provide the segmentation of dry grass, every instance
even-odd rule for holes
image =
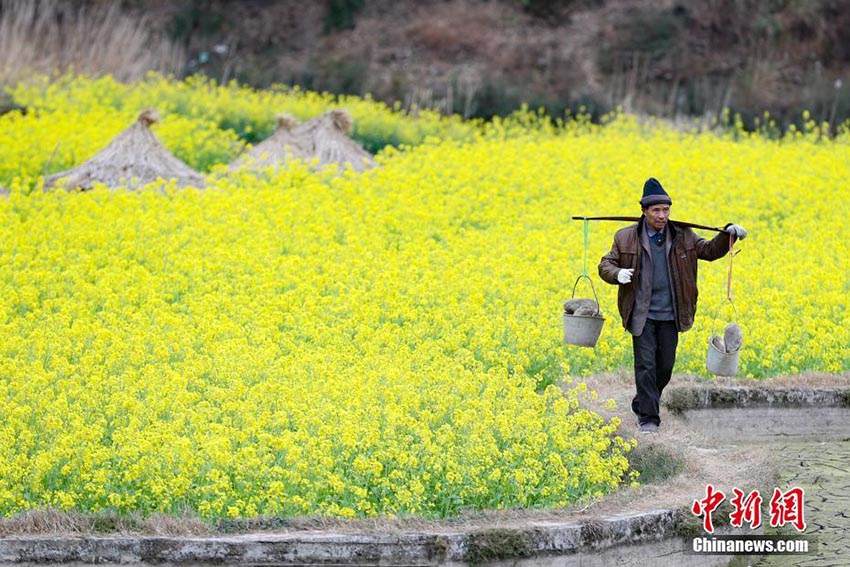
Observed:
[[[0,0],[0,83],[12,84],[37,73],[44,74],[71,71],[83,74],[97,75],[110,74],[120,80],[131,80],[143,77],[150,70],[166,73],[181,73],[185,63],[184,51],[165,38],[152,32],[143,18],[132,17],[122,12],[120,2],[100,2],[85,6],[57,0]]]
[[[148,534],[164,536],[208,535],[212,533],[211,529],[208,525],[197,519],[189,517],[181,518],[177,518],[161,514],[155,514],[145,519],[143,525],[142,532]]]
[[[334,109],[310,120],[294,129],[294,134],[302,140],[302,147],[307,148],[311,157],[317,159],[320,167],[335,165],[342,169],[349,165],[356,171],[361,172],[373,166],[374,162],[372,156],[367,152],[354,140],[350,136],[353,126],[352,117],[345,110]]]
[[[71,534],[86,533],[90,523],[86,522],[82,516],[77,514],[62,512],[52,508],[25,511],[10,518],[0,519],[0,536],[42,534]]]
[[[245,167],[256,169],[283,166],[290,160],[297,159],[308,161],[315,160],[319,167],[336,166],[343,171],[348,164],[356,171],[361,172],[373,166],[374,162],[372,156],[350,137],[353,127],[353,119],[347,111],[335,109],[316,117],[300,125],[295,118],[284,114],[278,116],[278,128],[271,136],[232,162],[228,169],[232,171]]]
[[[501,39],[510,28],[500,16],[506,10],[498,5],[480,5],[454,0],[417,8],[419,13],[406,27],[412,44],[417,47],[428,51],[442,60],[461,60],[476,57],[487,57],[500,56],[498,48]],[[420,17],[426,12],[426,17]]]
[[[98,183],[103,183],[112,188],[121,187],[135,189],[158,180],[175,180],[178,186],[204,187],[204,179],[202,175],[191,168],[168,151],[151,131],[150,126],[158,120],[156,111],[149,109],[143,111],[135,122],[112,140],[107,146],[95,155],[73,169],[56,173],[45,178],[44,190],[48,191],[60,186],[68,190],[90,190]]]
[[[311,157],[309,141],[301,139],[294,130],[300,125],[299,120],[288,114],[282,113],[277,116],[277,128],[273,134],[249,150],[232,162],[229,166],[229,171],[235,171],[247,166],[253,169],[258,170],[270,167],[275,168],[284,166],[291,160],[297,159],[309,161]]]
[[[25,511],[10,518],[0,519],[0,537],[23,535],[81,535],[104,534],[138,534],[168,536],[189,536],[208,535],[212,533],[211,527],[192,517],[175,517],[156,514],[144,518],[139,514],[121,515],[108,511],[91,514],[60,511],[52,508]]]

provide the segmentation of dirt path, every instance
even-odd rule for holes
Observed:
[[[850,376],[809,374],[762,381],[716,380],[710,382],[690,377],[676,377],[664,397],[667,403],[680,404],[677,394],[690,390],[713,389],[736,391],[740,400],[750,400],[751,407],[739,407],[731,395],[715,396],[729,400],[728,408],[700,409],[671,414],[669,405],[662,410],[662,432],[658,436],[637,434],[632,416],[623,410],[633,394],[630,374],[623,373],[597,377],[586,382],[599,393],[599,399],[613,398],[619,408],[609,415],[624,419],[621,434],[638,438],[638,452],[654,445],[671,453],[679,450],[686,463],[686,473],[662,482],[657,487],[649,485],[634,492],[645,496],[635,500],[635,504],[646,505],[646,497],[655,497],[672,507],[686,505],[690,500],[704,495],[705,485],[710,482],[718,488],[736,486],[750,490],[772,484],[781,488],[802,487],[805,491],[806,536],[816,539],[816,551],[807,555],[785,556],[775,555],[764,558],[757,565],[764,567],[796,567],[850,565],[850,544],[845,536],[850,530],[850,420],[850,407],[822,407],[817,404],[834,391],[850,391]],[[765,405],[765,400],[774,400],[776,404]],[[606,506],[618,500],[613,497]]]
[[[850,565],[850,542],[845,535],[850,532],[850,475],[847,462],[850,455],[850,441],[832,441],[828,442],[789,442],[773,446],[781,483],[802,487],[807,497],[806,504],[807,535],[816,538],[817,550],[815,554],[802,556],[772,556],[757,564],[761,567],[784,567],[795,566],[804,567]]]

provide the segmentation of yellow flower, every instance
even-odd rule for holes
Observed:
[[[675,199],[674,217],[718,226],[733,220],[751,231],[734,260],[735,304],[745,338],[740,374],[758,377],[808,370],[840,372],[849,368],[850,316],[846,305],[848,254],[822,255],[841,248],[824,226],[839,226],[850,211],[841,189],[850,174],[846,133],[834,141],[817,136],[818,124],[779,141],[738,133],[686,133],[619,114],[602,127],[581,116],[557,125],[529,110],[485,125],[423,112],[418,119],[365,98],[335,98],[283,87],[262,91],[195,78],[180,82],[154,75],[136,85],[73,77],[14,88],[11,94],[33,112],[0,116],[0,183],[13,191],[0,201],[0,323],[0,515],[51,504],[66,509],[183,513],[188,509],[207,519],[262,515],[326,514],[346,517],[403,514],[450,516],[464,509],[562,506],[636,481],[625,457],[634,445],[616,436],[619,419],[608,421],[583,406],[595,397],[580,377],[630,366],[631,343],[617,322],[615,286],[595,285],[608,322],[595,350],[562,345],[559,308],[584,265],[584,233],[569,217],[593,213],[634,214],[645,163],[652,163]],[[70,167],[95,152],[151,104],[164,116],[155,130],[166,146],[194,167],[213,172],[204,191],[156,185],[132,193],[99,188],[86,194],[41,193],[41,174]],[[379,167],[363,174],[314,171],[306,164],[258,173],[227,173],[223,165],[249,144],[270,133],[273,113],[284,107],[304,119],[341,104],[350,109],[362,142],[398,144],[378,154]],[[725,299],[727,259],[700,266],[697,324],[680,342],[676,371],[705,375],[706,341],[733,317]],[[615,225],[598,223],[589,228],[588,271],[609,248]],[[566,393],[553,385],[561,380],[577,385]]]

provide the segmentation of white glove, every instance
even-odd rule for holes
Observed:
[[[725,232],[732,234],[738,239],[743,240],[747,235],[747,231],[742,227],[738,225],[734,224],[730,224],[724,228]]]
[[[617,279],[620,284],[626,284],[631,282],[634,269],[620,269],[617,275]]]

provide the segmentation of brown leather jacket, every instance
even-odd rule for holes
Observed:
[[[672,242],[668,259],[669,269],[673,290],[673,298],[678,330],[683,333],[693,326],[698,296],[697,283],[697,259],[713,261],[726,255],[730,247],[729,233],[721,232],[710,241],[695,234],[692,229],[669,222],[668,227]],[[605,282],[618,285],[618,307],[624,327],[628,329],[629,318],[635,305],[635,282],[640,282],[641,260],[644,254],[641,248],[641,235],[645,232],[644,227],[645,217],[642,216],[639,222],[616,231],[611,251],[602,258],[598,267],[598,273]],[[634,271],[631,284],[620,285],[617,279],[618,270],[633,267]]]

